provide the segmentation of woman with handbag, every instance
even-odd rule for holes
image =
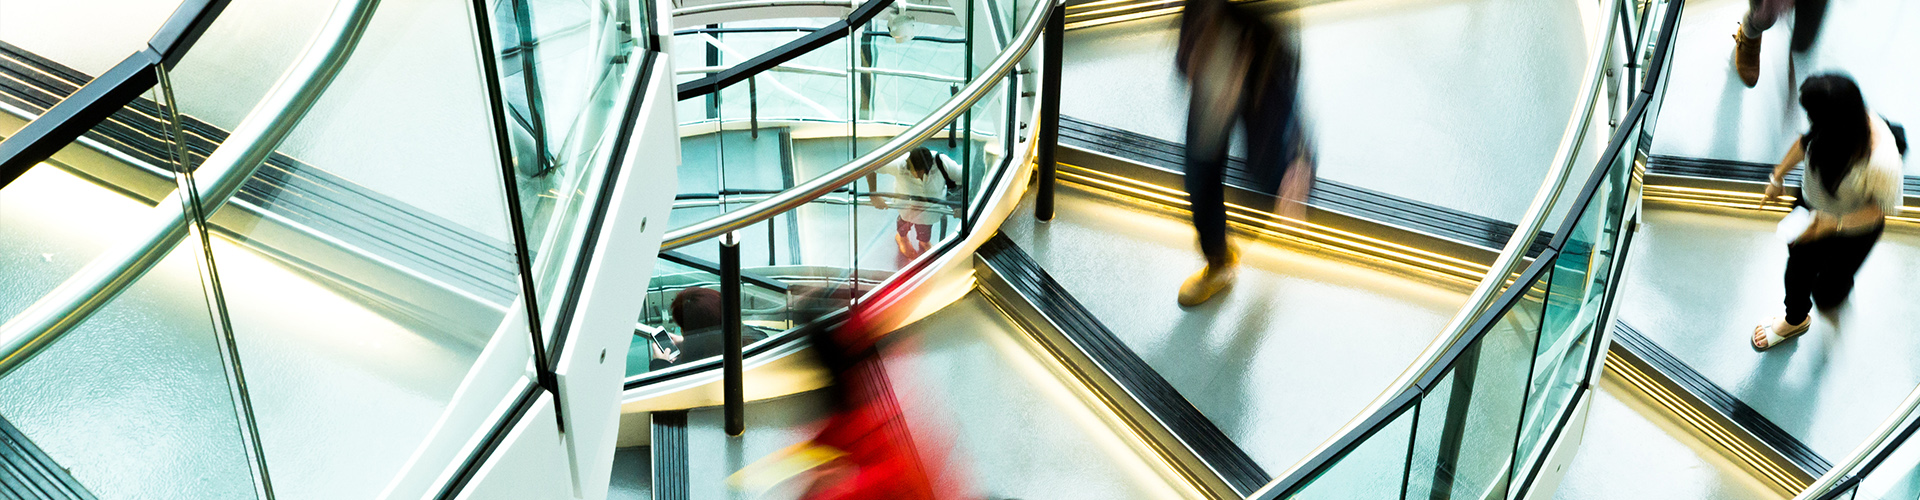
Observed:
[[[1816,303],[1825,310],[1843,303],[1853,287],[1854,277],[1883,231],[1885,217],[1896,212],[1902,202],[1902,163],[1896,137],[1888,121],[1867,111],[1859,87],[1847,76],[1824,74],[1809,78],[1800,89],[1800,101],[1809,121],[1808,132],[1794,142],[1780,164],[1774,170],[1763,202],[1784,195],[1783,176],[1804,160],[1807,166],[1798,200],[1810,214],[1804,229],[1782,223],[1784,228],[1799,235],[1789,242],[1789,256],[1785,271],[1785,316],[1769,318],[1754,328],[1750,342],[1756,350],[1766,350],[1808,331],[1811,325],[1809,314]]]

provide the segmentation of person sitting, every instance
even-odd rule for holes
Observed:
[[[724,355],[724,337],[721,330],[724,318],[720,293],[712,289],[701,287],[692,287],[679,291],[670,304],[669,311],[672,321],[678,328],[680,334],[665,334],[672,347],[670,350],[657,341],[651,343],[651,355],[650,370],[660,370],[688,362]],[[742,326],[742,346],[750,345],[766,338],[765,334],[755,329]]]

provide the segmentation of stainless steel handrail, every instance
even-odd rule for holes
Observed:
[[[978,76],[945,104],[917,123],[876,149],[845,165],[765,200],[731,212],[667,233],[660,251],[676,249],[763,221],[809,202],[880,168],[906,154],[909,148],[932,137],[968,109],[1004,78],[1037,42],[1051,9],[1036,5],[1013,45],[1003,52]]]
[[[1903,424],[1920,409],[1920,386],[1916,386],[1893,414],[1889,417],[1841,463],[1837,464],[1796,496],[1793,500],[1811,500],[1827,494],[1873,456],[1886,440],[1899,431]]]
[[[212,181],[198,183],[199,197],[206,204],[203,213],[213,213],[230,199],[294,128],[344,66],[359,41],[379,0],[341,0],[307,52],[275,85],[269,95],[195,171],[195,175]],[[163,203],[149,210],[148,233],[100,255],[48,294],[0,326],[0,377],[21,365],[83,321],[130,286],[167,255],[187,236],[190,216],[177,205]]]
[[[1499,295],[1509,277],[1519,270],[1564,187],[1593,120],[1605,69],[1613,50],[1612,39],[1617,32],[1616,17],[1621,14],[1620,2],[1608,2],[1611,6],[1604,19],[1607,26],[1593,46],[1600,47],[1591,58],[1583,78],[1586,83],[1576,102],[1577,113],[1570,118],[1550,170],[1516,229],[1488,272],[1469,297],[1467,305],[1458,311],[1443,331],[1387,389],[1336,433],[1253,495],[1262,496],[1350,434],[1369,431],[1362,427],[1369,417],[1385,408],[1400,394],[1410,389],[1426,374],[1441,367],[1437,365],[1452,346],[1469,334],[1468,328]]]
[[[859,0],[748,0],[742,1],[708,4],[674,9],[671,14],[675,17],[743,9],[752,9],[774,7],[837,7],[856,8],[860,4]]]
[[[673,16],[705,14],[735,10],[781,7],[838,7],[857,8],[861,1],[857,0],[747,0],[740,1],[708,4],[677,8],[672,11]],[[953,8],[902,2],[905,10],[912,12],[927,12],[953,15],[957,15]]]

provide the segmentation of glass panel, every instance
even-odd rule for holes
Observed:
[[[857,205],[859,259],[862,276],[880,282],[956,234],[960,228],[959,214],[963,195],[961,183],[966,174],[958,159],[959,151],[944,147],[946,141],[935,139],[925,144],[930,154],[922,155],[923,160],[915,160],[911,154],[884,167],[865,184],[860,185],[863,203]]]
[[[329,0],[288,0],[271,2],[231,2],[170,74],[178,105],[191,118],[186,127],[191,133],[205,130],[198,127],[212,127],[221,131],[233,130],[286,72],[307,50],[337,4]],[[224,134],[213,136],[217,142]]]
[[[1526,472],[1545,450],[1541,441],[1572,402],[1572,398],[1589,369],[1596,328],[1603,312],[1614,264],[1613,251],[1626,201],[1626,181],[1630,166],[1617,159],[1605,174],[1605,179],[1587,206],[1577,212],[1580,218],[1555,259],[1544,316],[1544,326],[1536,353],[1523,433],[1519,447],[1521,460],[1515,463],[1515,475]]]
[[[989,187],[998,178],[992,174],[999,172],[1014,138],[1009,133],[1008,104],[1014,77],[1004,79],[970,109],[961,126],[966,156],[964,164],[968,166],[967,184],[969,207],[981,202],[981,197],[990,192]]]
[[[862,86],[861,118],[864,124],[870,123],[878,129],[862,134],[870,136],[890,136],[897,132],[884,125],[907,126],[918,122],[952,97],[971,75],[967,64],[967,42],[964,19],[937,7],[908,4],[907,12],[880,16],[868,24],[862,35],[859,72]]]
[[[83,84],[116,65],[130,55],[145,48],[149,40],[180,4],[180,0],[113,0],[82,2],[51,2],[36,0],[0,0],[0,37],[0,49],[30,53],[78,74],[70,82],[76,85]]]
[[[14,317],[108,250],[128,243],[129,236],[148,232],[153,210],[178,213],[181,205],[174,198],[173,164],[164,133],[166,121],[150,90],[71,143],[0,190],[0,321]],[[195,137],[195,159],[202,158],[212,144]]]
[[[1347,455],[1339,459],[1290,498],[1297,499],[1358,500],[1385,499],[1401,499],[1408,463],[1409,443],[1413,436],[1417,404],[1382,426],[1380,430],[1359,444]]]
[[[233,403],[198,265],[204,255],[197,238],[188,238],[118,296],[64,336],[0,380],[0,414],[99,498],[254,498],[254,486]],[[180,207],[178,202],[168,198],[163,206]]]
[[[664,331],[658,335],[647,335],[642,331],[636,330],[629,352],[627,371],[629,377],[682,365],[692,364],[719,355],[713,348],[719,343],[697,337],[718,334],[718,326],[706,324],[713,319],[710,315],[690,315],[686,322],[672,316],[672,305],[678,295],[689,289],[702,288],[717,292],[721,286],[715,263],[702,263],[697,267],[667,257],[657,261],[655,274],[649,284],[641,323],[661,326]],[[749,346],[794,326],[786,292],[751,281],[743,281],[742,293],[745,346]],[[748,273],[761,276],[762,269],[744,269]],[[695,335],[694,342],[688,343],[685,339]]]
[[[1413,459],[1409,494],[1429,495],[1433,498],[1488,499],[1506,498],[1512,456],[1526,390],[1529,366],[1540,327],[1545,276],[1530,283],[1527,293],[1457,360],[1449,373],[1422,397],[1422,415]]]
[[[637,47],[622,27],[628,25],[627,2],[559,2],[547,0],[505,0],[494,5],[493,25],[507,123],[528,245],[535,263],[536,284],[543,314],[555,315],[584,235],[587,213],[603,186],[623,112],[636,76]]]
[[[352,58],[272,157],[247,182],[240,197],[209,217],[230,238],[213,246],[241,358],[249,360],[247,373],[265,452],[280,499],[376,497],[432,430],[486,345],[498,335],[529,336],[501,169],[504,152],[497,149],[470,2],[455,0],[384,3],[368,26],[356,53],[380,56]],[[468,387],[471,392],[507,394],[508,387]]]
[[[1887,500],[1920,498],[1920,441],[1919,436],[1910,436],[1896,448],[1881,463],[1870,472],[1866,472],[1853,491],[1839,496],[1837,498],[1883,499]],[[1916,425],[1915,419],[1910,419],[1902,424],[1908,426]],[[1860,470],[1853,470],[1853,474],[1861,474]],[[1898,432],[1892,437],[1899,437]]]

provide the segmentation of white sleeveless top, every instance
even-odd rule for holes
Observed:
[[[1809,167],[1801,183],[1801,190],[1807,204],[1816,211],[1839,217],[1843,220],[1841,234],[1858,234],[1871,231],[1877,224],[1853,216],[1871,207],[1878,207],[1883,214],[1893,215],[1902,204],[1902,161],[1891,132],[1884,120],[1877,117],[1872,118],[1873,147],[1866,158],[1857,161],[1835,190],[1828,190],[1817,174]]]

